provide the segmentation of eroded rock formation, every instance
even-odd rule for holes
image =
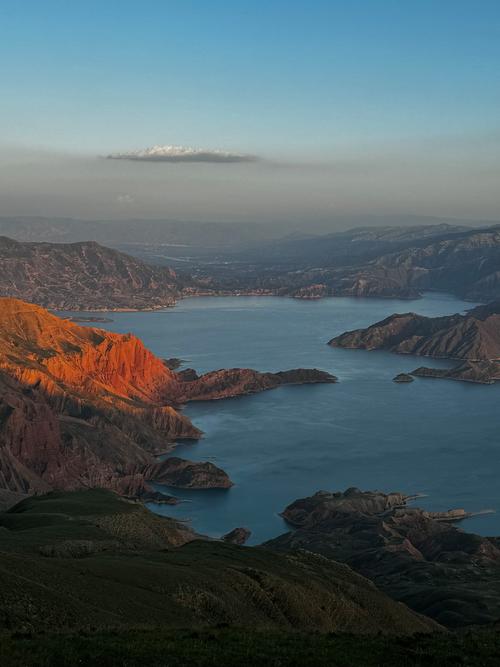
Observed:
[[[188,400],[210,400],[270,389],[288,382],[332,382],[334,377],[316,370],[289,371],[284,374],[259,373],[248,369],[221,370],[201,376],[175,372],[146,348],[138,338],[81,326],[57,317],[40,307],[14,299],[0,299],[0,488],[17,493],[34,493],[54,488],[109,487],[127,495],[144,492],[145,470],[150,477],[157,455],[170,449],[177,439],[198,439],[202,434],[177,408]],[[190,468],[193,481],[196,477],[194,469]]]
[[[247,528],[239,527],[232,530],[223,536],[222,540],[229,543],[239,545],[243,545],[247,542],[251,535],[251,531]]]

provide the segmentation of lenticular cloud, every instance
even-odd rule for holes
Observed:
[[[219,150],[212,150],[171,145],[157,145],[152,147],[141,150],[129,152],[111,154],[105,157],[109,159],[115,159],[139,161],[164,162],[202,162],[225,163],[254,162],[259,158],[246,154],[233,153]]]

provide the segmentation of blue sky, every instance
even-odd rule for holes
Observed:
[[[277,163],[385,164],[397,154],[417,165],[428,154],[453,168],[468,155],[475,170],[494,171],[499,167],[495,160],[500,134],[500,3],[483,0],[398,0],[302,1],[142,0],[20,0],[0,3],[1,144],[11,149],[40,150],[87,156],[142,149],[155,144],[175,144],[250,153]],[[452,206],[438,205],[435,212],[455,214]],[[484,214],[495,213],[495,202],[489,198]],[[146,172],[136,165],[139,182]]]

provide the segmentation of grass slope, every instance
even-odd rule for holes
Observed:
[[[92,633],[33,635],[5,635],[0,638],[0,662],[3,667],[72,667],[76,665],[97,665],[105,667],[217,667],[224,665],[239,667],[261,665],[272,667],[495,667],[500,663],[500,634],[494,631],[471,632],[461,635],[442,633],[405,638],[377,636],[359,638],[353,635],[313,634],[282,632],[261,632],[238,628],[217,628],[201,630],[169,630],[155,628],[146,630],[113,631]]]
[[[171,628],[201,627],[223,624],[253,628],[337,632],[412,634],[440,629],[435,623],[418,615],[381,593],[370,582],[347,567],[320,556],[304,552],[289,555],[277,554],[262,548],[244,548],[216,541],[196,540],[174,549],[179,532],[187,529],[174,521],[155,516],[138,504],[127,502],[107,490],[93,490],[68,493],[54,493],[26,500],[0,516],[0,629],[25,632],[42,632],[156,627]]]

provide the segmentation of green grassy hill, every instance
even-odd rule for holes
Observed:
[[[306,553],[276,554],[263,548],[244,548],[216,541],[196,540],[174,549],[180,533],[188,529],[177,522],[153,515],[139,504],[128,502],[108,491],[94,490],[52,494],[27,499],[0,516],[0,629],[24,632],[70,631],[94,629],[163,627],[168,628],[190,628],[223,624],[253,628],[372,634],[387,633],[406,635],[440,629],[435,623],[410,611],[378,591],[373,584],[347,567],[320,556]]]
[[[162,627],[144,630],[109,631],[92,633],[0,636],[0,664],[4,667],[72,667],[76,665],[107,667],[218,667],[227,666],[234,667],[358,667],[497,667],[500,662],[500,645],[499,634],[493,630],[467,633],[463,635],[436,633],[410,637],[341,635],[279,631],[260,631],[238,628],[218,628],[202,630],[166,630]]]
[[[495,666],[500,664],[500,635],[493,629],[457,634],[443,631],[438,625],[382,594],[374,585],[345,566],[311,553],[277,554],[263,548],[239,547],[216,541],[198,539],[176,548],[187,527],[173,520],[156,516],[137,503],[129,502],[106,490],[67,492],[29,498],[0,516],[0,664],[4,667],[72,667],[76,664],[115,667],[186,667],[263,665],[273,667],[420,667]]]

